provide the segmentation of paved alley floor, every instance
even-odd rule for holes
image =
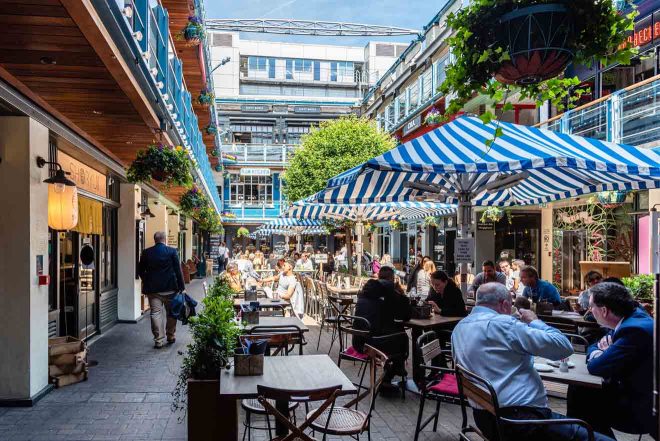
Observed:
[[[190,336],[185,326],[178,327],[176,344],[162,350],[154,350],[148,315],[136,324],[118,324],[91,343],[89,358],[99,364],[90,368],[88,381],[52,391],[33,408],[0,408],[0,441],[151,440],[186,441],[186,422],[184,413],[173,413],[170,408],[179,365]],[[372,440],[412,441],[419,404],[418,396],[408,393],[404,401],[399,397],[379,397],[372,421]],[[429,428],[421,434],[420,440],[456,441],[461,424],[460,407],[443,404],[438,431],[434,434]],[[320,349],[316,350],[319,326],[310,326],[305,353],[327,353],[330,345],[330,333],[325,331],[321,334]],[[195,280],[188,287],[187,292],[199,300],[202,296],[202,280]],[[342,368],[352,379],[357,377],[357,366],[342,362]],[[553,410],[560,412],[565,411],[565,400],[551,399]],[[265,432],[253,431],[252,440],[266,440]],[[336,360],[338,346],[336,343],[329,354]],[[637,437],[619,436],[619,440],[628,441],[637,440]],[[331,440],[340,438],[327,437]]]

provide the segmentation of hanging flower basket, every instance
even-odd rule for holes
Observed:
[[[216,149],[214,148],[211,153],[212,156],[214,157],[218,157],[220,156],[220,152]]]
[[[162,182],[167,186],[175,185],[176,186],[188,187],[192,186],[191,163],[189,157],[185,150],[181,146],[173,147],[160,144],[158,145],[151,145],[145,150],[140,150],[137,154],[136,158],[128,169],[127,176],[128,180],[133,183],[142,183],[147,182],[153,179],[157,181]]]
[[[237,231],[236,236],[237,238],[248,237],[249,237],[249,233],[250,234],[248,229],[244,227],[240,227]]]
[[[437,125],[444,121],[445,120],[445,116],[441,114],[439,110],[435,108],[432,108],[426,115],[424,121],[426,125],[430,126]]]
[[[221,172],[222,170],[222,165],[218,163],[218,164],[215,165],[214,170],[217,172]]]
[[[202,106],[207,107],[211,106],[213,103],[215,97],[213,92],[212,92],[207,89],[203,89],[198,97],[198,101]]]
[[[200,229],[208,232],[212,234],[222,234],[224,230],[221,219],[220,215],[209,205],[208,205],[201,208],[195,212],[195,217],[198,222]]]
[[[439,223],[438,220],[438,218],[434,216],[427,216],[424,220],[424,225],[427,227],[437,227]]]
[[[495,222],[499,222],[503,218],[504,214],[503,210],[498,207],[487,207],[485,211],[482,214],[480,220],[482,222],[489,222],[487,221]]]
[[[216,125],[214,124],[209,124],[209,125],[205,127],[205,132],[209,135],[215,135],[218,133],[218,129]]]
[[[183,36],[189,46],[198,46],[205,37],[205,31],[202,22],[200,18],[195,16],[189,16],[187,24],[183,31]]]
[[[628,193],[625,191],[605,191],[597,193],[597,198],[602,207],[607,208],[615,208],[624,204]]]
[[[193,187],[182,195],[179,202],[179,206],[184,213],[193,217],[195,217],[196,213],[201,209],[210,205],[203,192],[195,185]]]
[[[389,221],[389,225],[392,231],[400,231],[402,227],[402,224],[398,221],[394,220],[390,220],[392,221]]]

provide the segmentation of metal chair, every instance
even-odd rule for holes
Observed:
[[[560,317],[549,315],[539,315],[539,319],[543,320],[547,324],[558,329],[565,334],[578,335],[578,327],[576,323],[572,320],[564,317]]]
[[[278,422],[291,432],[277,439],[280,441],[316,441],[304,432],[311,427],[314,422],[329,408],[331,413],[335,406],[335,401],[341,390],[341,385],[334,386],[310,390],[291,390],[274,388],[261,385],[257,385],[258,400],[269,415],[273,415]],[[305,421],[299,426],[291,422],[289,416],[282,413],[273,402],[303,403],[307,404],[313,401],[323,401],[320,407],[307,414]],[[267,419],[269,439],[273,439],[272,428],[268,419]],[[327,418],[326,427],[330,424],[331,420]]]
[[[457,364],[455,370],[461,401],[462,425],[460,439],[464,441],[473,441],[466,434],[475,433],[483,439],[490,441],[502,441],[502,424],[526,426],[534,425],[542,426],[577,424],[585,428],[588,434],[588,441],[594,441],[594,432],[590,425],[582,420],[569,418],[559,419],[537,419],[515,420],[502,417],[496,393],[491,383]],[[492,416],[493,420],[492,434],[490,438],[478,428],[470,424],[467,415],[467,400]]]
[[[367,355],[370,374],[370,384],[369,388],[341,407],[326,408],[311,425],[313,430],[324,434],[323,440],[328,435],[349,436],[358,440],[360,435],[366,431],[369,440],[371,439],[370,432],[370,421],[378,394],[385,375],[386,366],[390,361],[387,355],[381,351],[369,345],[365,345],[365,354]],[[358,403],[369,396],[369,407],[367,412],[358,410]],[[319,410],[313,410],[308,413],[308,417],[315,414]],[[380,375],[376,376],[378,368],[382,369]],[[355,409],[351,408],[355,405]]]
[[[355,384],[358,388],[358,391],[364,387],[362,385],[368,361],[368,354],[359,351],[351,345],[347,347],[346,341],[348,336],[361,338],[365,340],[370,336],[370,330],[371,326],[368,320],[361,317],[346,315],[341,315],[339,318],[338,332],[340,345],[338,357],[338,366],[341,367],[341,361],[346,360],[361,363],[358,371],[359,383]]]
[[[416,427],[414,440],[418,441],[419,433],[433,420],[433,432],[437,431],[438,420],[441,402],[453,404],[460,404],[461,402],[454,370],[451,350],[445,350],[433,330],[422,334],[417,340],[417,347],[419,358],[422,362],[420,367],[428,372],[420,388],[420,404]],[[425,403],[428,399],[436,401],[436,409],[427,419],[422,422]],[[434,366],[433,362],[439,360],[448,367]]]
[[[328,350],[328,355],[331,351],[334,343],[338,336],[338,324],[340,320],[340,316],[348,314],[354,302],[352,298],[346,297],[342,297],[328,294],[327,297],[331,311],[331,315],[325,318],[325,323],[333,326],[333,330],[331,338],[331,344]]]

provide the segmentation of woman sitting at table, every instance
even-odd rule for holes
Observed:
[[[236,263],[228,263],[226,270],[221,276],[222,279],[227,282],[231,289],[236,293],[243,291],[242,279]]]
[[[419,271],[417,275],[416,295],[424,299],[428,296],[431,286],[431,275],[437,270],[433,261],[429,259],[424,262],[422,270]]]
[[[435,313],[449,317],[465,317],[467,313],[461,290],[451,278],[443,271],[437,270],[430,275],[430,281],[431,289],[426,300],[433,308]]]

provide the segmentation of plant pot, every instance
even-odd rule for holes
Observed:
[[[166,182],[170,176],[170,174],[162,170],[153,170],[151,174],[152,178],[157,181],[162,182]]]
[[[500,20],[499,45],[504,48],[508,48],[510,60],[503,62],[495,77],[500,83],[521,85],[532,84],[558,76],[573,59],[573,52],[566,47],[573,30],[573,22],[565,5],[558,3],[535,5],[514,10],[502,16]]]
[[[189,379],[187,386],[187,432],[189,441],[200,441],[225,439],[226,434],[221,433],[220,420],[219,415],[223,415],[226,409],[223,409],[219,398],[219,380],[201,380]]]
[[[197,27],[188,25],[184,30],[184,37],[188,45],[193,46],[198,46],[201,42],[201,36]]]
[[[263,375],[264,354],[237,354],[234,355],[234,375],[239,376],[252,376]]]

